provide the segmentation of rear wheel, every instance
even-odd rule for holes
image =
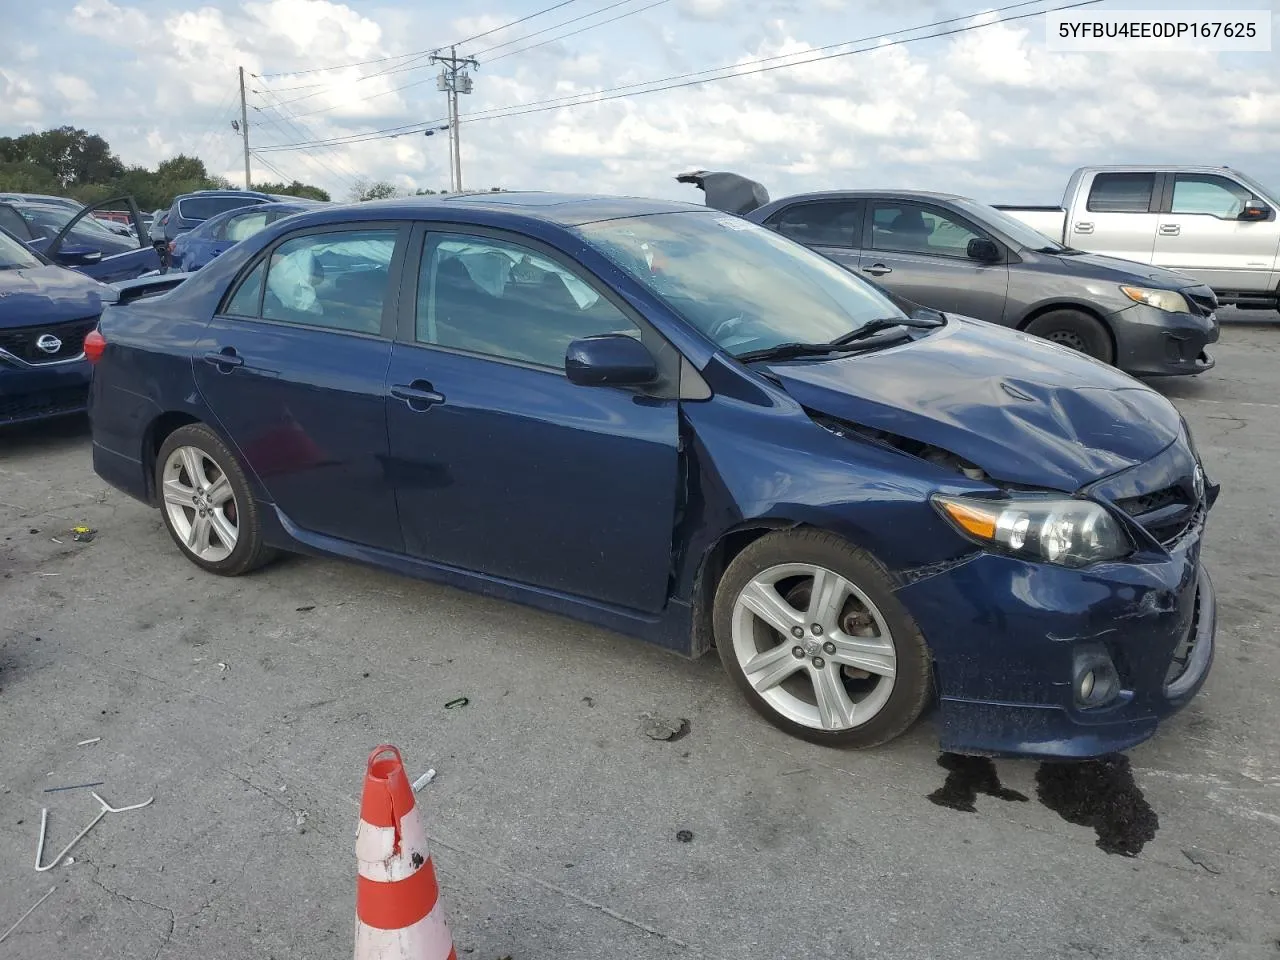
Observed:
[[[156,459],[156,489],[160,492],[163,520],[171,536],[188,559],[205,570],[221,575],[234,576],[249,572],[269,560],[272,552],[263,544],[260,517],[245,476],[228,448],[211,428],[199,423],[183,426],[169,435],[161,446]]]
[[[871,747],[888,741],[905,732],[922,715],[932,692],[928,649],[916,624],[896,598],[883,568],[868,554],[833,535],[818,531],[779,531],[754,541],[731,562],[717,589],[713,613],[717,649],[723,665],[754,708],[773,724],[796,736],[827,746]]]
[[[1093,357],[1107,364],[1114,364],[1114,350],[1107,330],[1100,321],[1086,313],[1076,310],[1065,309],[1051,311],[1036,318],[1025,327],[1026,332]]]

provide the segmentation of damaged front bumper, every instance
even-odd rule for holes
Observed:
[[[1162,563],[1111,563],[1075,570],[985,553],[899,590],[899,597],[918,622],[934,656],[941,703],[941,746],[951,752],[1057,759],[1087,759],[1127,749],[1153,736],[1161,720],[1185,706],[1204,684],[1214,659],[1216,604],[1212,580],[1199,562],[1199,533]],[[1111,681],[1105,700],[1092,704],[1082,701],[1081,688]]]

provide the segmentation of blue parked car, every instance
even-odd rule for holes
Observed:
[[[209,219],[230,210],[267,203],[298,201],[296,197],[263,193],[249,190],[203,190],[176,197],[167,212],[161,219],[161,226],[152,233],[151,239],[156,245],[169,244],[183,234],[195,228]]]
[[[985,322],[921,309],[911,316],[859,277],[773,231],[701,206],[633,199],[512,193],[329,206],[272,224],[161,296],[106,309],[88,347],[96,363],[90,407],[96,473],[159,511],[181,554],[212,574],[244,575],[281,550],[342,557],[580,618],[694,657],[714,647],[748,702],[778,728],[822,744],[867,747],[901,735],[936,701],[945,750],[1066,758],[1096,756],[1140,743],[1199,690],[1211,667],[1216,623],[1214,590],[1200,558],[1206,515],[1216,500],[1185,422],[1167,399],[1131,377],[1071,350]]]
[[[85,412],[91,368],[83,352],[84,337],[96,327],[103,303],[115,295],[111,288],[83,274],[58,266],[29,248],[19,238],[0,228],[0,426]]]
[[[232,209],[207,219],[192,229],[180,235],[170,245],[169,270],[191,272],[199,269],[240,241],[246,239],[277,220],[315,207],[316,201],[301,200],[294,202],[276,202]]]
[[[41,202],[0,202],[0,226],[51,261],[107,283],[137,278],[160,269],[162,259],[146,238],[140,213],[131,198],[115,198],[74,211],[63,206]],[[118,224],[108,226],[91,214],[96,210],[124,203],[131,207],[136,235],[122,235],[117,232]]]

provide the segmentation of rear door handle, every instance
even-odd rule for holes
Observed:
[[[1094,224],[1091,222],[1077,222],[1074,226],[1075,232],[1083,234],[1091,234],[1094,229]]]
[[[205,361],[218,367],[224,372],[230,372],[230,368],[244,366],[244,359],[237,353],[233,347],[226,347],[219,351],[209,351],[204,356]]]
[[[430,382],[422,379],[416,379],[407,385],[400,384],[392,386],[391,391],[392,396],[404,401],[408,407],[416,412],[424,412],[432,406],[445,402],[445,396],[434,389]]]
[[[1161,224],[1159,228],[1159,234],[1167,236],[1176,236],[1180,234],[1180,224]]]
[[[876,276],[880,276],[893,272],[891,268],[882,263],[878,263],[862,268],[864,272]]]

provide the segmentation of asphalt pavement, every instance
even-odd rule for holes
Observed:
[[[354,839],[365,758],[379,742],[399,745],[413,777],[433,766],[438,777],[418,795],[459,956],[463,960],[937,958],[1190,960],[1280,957],[1280,446],[1280,323],[1239,321],[1225,326],[1216,369],[1194,380],[1157,384],[1184,411],[1222,496],[1210,520],[1205,553],[1219,592],[1219,654],[1203,694],[1124,764],[1099,766],[1069,783],[1031,761],[970,762],[947,777],[930,722],[873,753],[830,751],[789,738],[761,721],[734,692],[713,655],[693,663],[587,625],[337,561],[289,558],[241,580],[201,574],[171,545],[157,513],[110,489],[91,472],[87,434],[79,421],[0,436],[0,934],[51,888],[55,890],[0,945],[0,959],[217,960],[351,957],[354,919]],[[156,799],[138,811],[108,815],[50,872],[33,870],[43,806],[50,810],[46,862],[99,812],[88,788],[44,791],[100,781],[94,789],[115,806]],[[688,722],[688,735],[667,742],[647,736],[646,717]],[[71,537],[81,523],[97,530],[91,542]]]

